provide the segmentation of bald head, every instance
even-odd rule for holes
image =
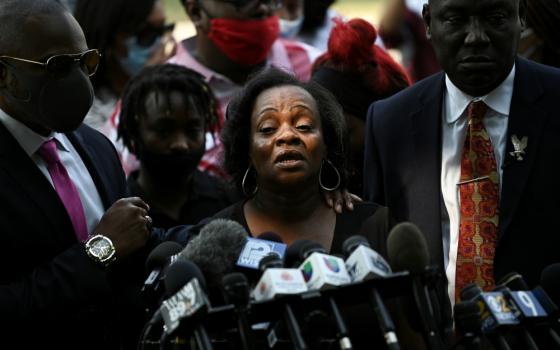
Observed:
[[[22,24],[38,16],[47,15],[62,14],[69,11],[65,7],[55,0],[0,0],[0,55],[17,55],[23,43],[24,35],[22,31]]]

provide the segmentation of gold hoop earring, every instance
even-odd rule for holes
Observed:
[[[245,195],[245,196],[250,197],[255,195],[258,189],[258,185],[255,185],[255,186],[252,192],[247,191],[246,188],[246,181],[249,173],[252,166],[250,165],[249,165],[243,177],[241,186],[242,188],[242,190]]]
[[[337,190],[341,183],[341,178],[340,174],[338,170],[328,159],[324,159],[321,165],[320,171],[319,174],[319,183],[321,188],[326,191],[332,191]],[[337,178],[336,186],[330,187],[325,186],[322,180],[323,172],[323,166],[325,162],[332,167],[332,168],[336,174]]]

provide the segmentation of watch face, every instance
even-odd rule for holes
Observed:
[[[92,255],[100,259],[101,260],[103,260],[109,257],[112,252],[113,248],[111,244],[108,240],[104,239],[99,239],[94,242],[92,242],[92,245],[90,251]]]

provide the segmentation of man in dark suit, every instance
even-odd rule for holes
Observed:
[[[71,14],[56,2],[48,0],[3,0],[0,7],[0,207],[0,332],[4,345],[11,344],[19,348],[30,348],[39,345],[54,348],[107,349],[122,348],[126,337],[133,345],[142,313],[138,306],[138,280],[143,268],[133,261],[150,242],[160,239],[151,230],[147,204],[139,198],[126,198],[125,179],[114,148],[106,137],[81,124],[94,98],[89,76],[94,73],[99,60],[99,53],[88,49],[83,33]]]
[[[428,33],[444,72],[432,76],[385,100],[374,103],[370,108],[367,121],[364,184],[366,198],[388,206],[397,221],[411,221],[418,225],[427,239],[432,261],[445,271],[449,299],[454,302],[465,283],[475,282],[489,290],[507,273],[517,270],[531,287],[538,284],[541,271],[546,266],[560,260],[560,240],[554,220],[560,209],[557,159],[560,153],[560,120],[556,111],[560,100],[560,71],[516,57],[519,36],[524,24],[524,7],[521,0],[431,0],[423,9]]]

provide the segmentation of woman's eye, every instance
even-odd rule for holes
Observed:
[[[302,124],[304,125],[298,125],[297,128],[299,130],[305,131],[309,131],[312,130],[312,126],[310,125]]]
[[[261,127],[259,130],[260,133],[268,134],[273,132],[274,130],[274,128],[272,127]]]

